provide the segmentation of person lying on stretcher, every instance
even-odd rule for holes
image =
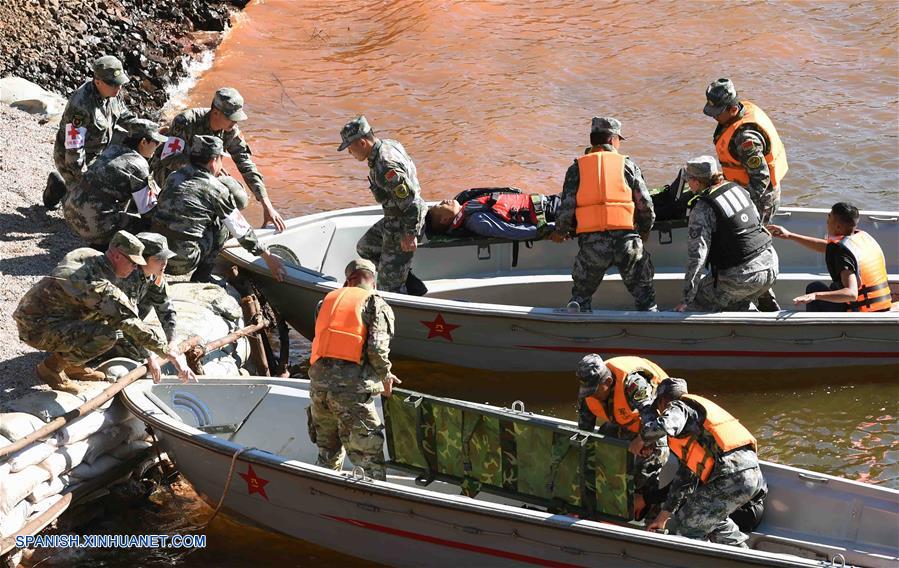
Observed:
[[[516,188],[476,188],[463,191],[453,199],[443,201],[429,208],[426,218],[426,230],[428,235],[446,234],[452,236],[475,236],[502,238],[512,240],[537,240],[552,232],[556,215],[561,199],[560,195],[527,194]]]

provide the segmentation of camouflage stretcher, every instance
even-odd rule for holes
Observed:
[[[626,521],[633,520],[633,457],[627,450],[627,443],[617,439],[582,431],[549,419],[511,410],[430,396],[401,389],[394,389],[393,397],[383,400],[389,466],[418,475],[416,482],[421,486],[437,480],[459,485],[463,494],[473,497],[480,491],[511,498],[542,507],[554,513],[572,514],[587,518]]]

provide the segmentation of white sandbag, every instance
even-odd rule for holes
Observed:
[[[111,383],[103,381],[94,381],[90,382],[79,382],[79,392],[76,396],[86,402],[91,400],[99,395],[107,388],[111,386]],[[101,404],[98,408],[105,409],[109,407],[115,399],[115,397],[113,397]]]
[[[14,534],[20,530],[25,524],[28,517],[32,509],[32,505],[27,501],[22,501],[5,514],[0,514],[0,537],[5,538]]]
[[[49,480],[38,484],[32,492],[25,498],[32,503],[37,503],[47,498],[61,493],[65,487],[65,485],[59,477],[54,477]]]
[[[30,466],[21,472],[16,473],[12,473],[5,477],[0,484],[0,519],[9,513],[36,488],[38,484],[50,479],[50,474],[47,470],[37,466]]]
[[[70,479],[86,480],[95,478],[111,470],[123,462],[109,455],[103,455],[91,464],[83,463],[69,472]]]
[[[38,429],[44,426],[44,422],[34,415],[24,412],[10,412],[0,414],[0,434],[9,441],[14,442],[31,434]]]
[[[13,411],[28,413],[38,417],[45,422],[49,422],[55,418],[79,407],[85,402],[76,395],[65,392],[49,390],[50,391],[35,391],[9,402],[7,406]]]
[[[71,444],[85,439],[107,426],[112,426],[106,422],[105,411],[97,410],[67,425],[56,432],[56,436],[57,444],[61,446]]]
[[[110,407],[104,410],[104,413],[108,424],[113,424],[111,425],[119,424],[132,417],[132,416],[119,397],[115,397]]]
[[[83,463],[92,463],[100,456],[125,443],[130,433],[130,429],[123,426],[111,426],[94,434],[85,440],[89,447],[83,459]]]
[[[151,447],[153,445],[149,442],[144,440],[134,440],[118,446],[112,449],[109,453],[111,456],[124,461],[130,459],[139,453]]]
[[[12,473],[17,473],[32,465],[36,465],[43,461],[56,450],[56,445],[55,440],[51,438],[49,441],[36,442],[13,454],[9,457],[8,462]]]
[[[121,424],[129,429],[129,435],[127,439],[128,441],[141,440],[150,440],[152,439],[147,430],[147,426],[142,421],[135,417],[133,417]]]
[[[38,466],[46,471],[54,477],[61,475],[62,473],[75,467],[82,463],[86,454],[91,447],[85,439],[75,443],[57,448],[51,455],[42,462]]]
[[[3,463],[0,463],[0,483],[2,483],[3,478],[10,473],[11,467],[8,462],[4,461]],[[4,436],[0,435],[0,448],[4,447],[11,444],[10,440]]]
[[[29,521],[48,510],[60,500],[64,496],[57,494],[49,496],[42,500],[32,505],[31,512],[28,519]]]

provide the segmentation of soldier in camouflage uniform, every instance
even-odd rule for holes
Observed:
[[[359,161],[367,160],[370,171],[369,176],[370,189],[377,202],[383,207],[384,217],[372,226],[357,243],[357,253],[362,257],[372,261],[378,268],[378,288],[385,291],[424,295],[427,291],[423,283],[411,273],[413,254],[417,247],[417,239],[422,231],[427,208],[422,198],[415,164],[398,141],[376,138],[364,115],[347,122],[341,131],[342,142],[338,150],[349,149],[350,154]]]
[[[182,275],[194,271],[190,281],[197,282],[211,281],[215,259],[230,235],[235,237],[246,250],[262,257],[277,280],[283,280],[284,272],[282,262],[259,244],[255,233],[238,209],[231,193],[218,177],[222,167],[223,144],[221,139],[214,136],[196,135],[192,138],[190,150],[190,163],[168,177],[154,212],[152,230],[166,236],[172,249],[177,255],[169,261],[166,270],[167,274]]]
[[[91,249],[77,249],[66,256],[48,277],[43,278],[24,295],[13,315],[22,341],[34,348],[51,352],[51,356],[37,366],[37,375],[52,388],[72,392],[78,389],[69,380],[105,380],[104,374],[84,366],[86,362],[109,350],[120,337],[127,337],[135,344],[164,357],[174,364],[183,380],[187,380],[192,376],[182,358],[170,352],[164,338],[140,319],[135,305],[118,286],[119,281],[129,276],[136,266],[146,264],[142,256],[143,246],[136,237],[124,231],[115,234],[105,255]],[[149,357],[148,365],[155,378],[159,373],[159,363],[155,357]]]
[[[576,369],[576,375],[580,383],[578,398],[578,427],[592,433],[597,423],[597,415],[592,412],[586,402],[587,397],[594,397],[602,403],[607,417],[615,416],[613,407],[615,380],[612,372],[598,354],[590,354],[581,359]],[[659,475],[668,458],[667,444],[663,438],[644,456],[638,455],[634,462],[635,511],[638,515],[646,504],[659,504],[666,494],[659,488]],[[655,419],[658,415],[653,403],[655,399],[655,387],[640,370],[627,374],[623,381],[625,398],[630,409],[636,410],[639,414],[641,424]],[[599,433],[630,441],[638,435],[612,421],[604,421],[599,428]]]
[[[129,81],[123,70],[121,62],[115,56],[102,56],[93,63],[93,78],[77,89],[72,95],[61,118],[54,146],[54,163],[69,190],[80,180],[83,172],[103,151],[111,143],[117,126],[126,127],[136,117],[126,106],[120,97],[122,86]],[[54,190],[48,179],[48,188],[44,196],[44,205],[50,209],[55,208],[65,193]]]
[[[194,135],[214,136],[221,139],[223,146],[235,163],[245,182],[261,205],[264,213],[263,227],[272,222],[279,233],[286,228],[284,220],[274,208],[268,196],[263,177],[253,161],[250,147],[237,124],[249,118],[243,108],[243,98],[236,89],[226,87],[218,90],[215,94],[210,108],[199,108],[189,109],[177,115],[167,130],[168,140],[156,153],[151,163],[152,174],[159,187],[164,187],[168,176],[189,163],[189,149]],[[235,202],[239,209],[245,208],[249,200],[242,185],[223,171],[219,178],[232,192]]]
[[[316,316],[316,334],[312,349],[312,363],[309,370],[311,406],[311,433],[319,449],[317,465],[337,470],[342,466],[345,448],[353,465],[360,466],[375,479],[386,480],[383,449],[384,439],[382,423],[376,412],[373,395],[391,396],[393,384],[401,382],[391,372],[389,345],[395,329],[393,310],[375,291],[376,270],[373,263],[362,258],[349,262],[345,270],[346,280],[344,287],[329,294],[322,303],[336,308],[320,311]],[[323,339],[329,331],[339,325],[339,318],[331,315],[338,309],[342,291],[348,287],[360,288],[371,293],[359,300],[355,315],[364,328],[361,349],[351,357],[338,358],[328,350],[334,345],[332,341]]]
[[[624,156],[624,180],[631,190],[634,209],[633,218],[634,229],[619,229],[577,233],[579,249],[572,272],[573,286],[569,307],[587,311],[591,310],[593,295],[603,280],[606,270],[614,264],[619,270],[623,282],[634,298],[636,309],[643,311],[657,311],[653,283],[654,269],[649,253],[644,247],[655,218],[652,202],[640,169],[629,157]],[[581,183],[578,159],[566,172],[562,193],[562,200],[556,219],[556,231],[549,236],[553,241],[560,242],[576,231],[579,222],[577,218],[578,201],[577,196]],[[594,117],[591,126],[591,146],[585,154],[597,152],[617,152],[621,138],[621,123],[613,118]]]
[[[770,235],[760,223],[756,207],[750,202],[748,193],[738,184],[724,181],[715,158],[711,156],[701,156],[687,162],[686,170],[687,182],[692,192],[698,196],[690,213],[688,229],[688,262],[686,267],[683,302],[675,307],[675,311],[746,311],[772,288],[778,275],[778,258]],[[712,271],[707,274],[705,268],[708,263]]]
[[[113,234],[120,229],[134,233],[149,228],[149,213],[156,204],[158,189],[149,177],[149,165],[147,160],[161,143],[166,142],[166,137],[159,134],[157,124],[146,120],[136,119],[128,124],[128,138],[120,144],[112,144],[103,151],[99,158],[90,165],[81,179],[67,193],[63,200],[63,212],[66,221],[72,231],[93,246],[103,249]]]
[[[717,543],[745,547],[747,538],[729,516],[766,488],[752,439],[752,444],[747,444],[728,451],[714,453],[714,464],[708,478],[704,482],[683,462],[670,486],[668,496],[659,515],[647,528],[651,530],[665,530],[682,536],[698,539],[707,539]],[[643,423],[640,440],[648,444],[667,437],[682,438],[695,435],[700,442],[712,438],[704,425],[706,414],[697,404],[686,402],[687,386],[683,379],[667,378],[658,385],[656,405],[660,413],[657,419]],[[672,445],[672,453],[678,454]]]

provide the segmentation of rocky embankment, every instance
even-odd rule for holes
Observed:
[[[91,76],[91,61],[101,55],[110,54],[120,57],[132,81],[124,92],[125,99],[136,113],[155,118],[167,99],[166,87],[186,77],[190,58],[218,45],[223,31],[230,25],[231,9],[244,7],[249,0],[54,0],[3,0],[0,4],[0,77],[19,76],[66,97]]]

